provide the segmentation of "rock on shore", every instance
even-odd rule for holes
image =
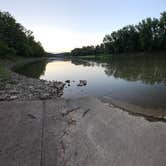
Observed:
[[[0,84],[0,101],[4,101],[19,100],[35,100],[39,99],[43,100],[48,99],[55,99],[63,95],[63,89],[65,85],[65,83],[56,81],[47,81],[38,79],[30,78],[20,75],[14,72],[10,71],[10,80],[3,82],[3,84]]]

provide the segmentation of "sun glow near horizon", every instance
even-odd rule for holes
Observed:
[[[34,33],[35,39],[41,42],[43,47],[44,47],[45,51],[54,53],[69,51],[75,48],[90,45],[94,45],[101,44],[103,39],[106,34],[110,34],[111,32],[129,24],[137,24],[141,20],[148,17],[159,17],[160,13],[165,10],[166,2],[163,0],[161,1],[153,0],[145,2],[144,0],[136,1],[130,0],[126,1],[116,0],[92,0],[90,1],[86,0],[68,1],[64,0],[60,1],[54,1],[50,0],[44,1],[38,0],[32,1],[28,1],[14,0],[14,3],[11,3],[11,0],[6,0],[1,3],[1,10],[7,11],[13,15],[19,23],[20,22],[27,29],[32,30]]]
[[[7,11],[13,15],[19,23],[21,23],[25,28],[30,30],[34,32],[35,39],[41,42],[43,47],[44,47],[45,51],[55,53],[69,51],[75,48],[90,45],[94,45],[101,44],[103,39],[106,34],[109,34],[127,25],[132,24],[136,24],[143,19],[149,17],[159,17],[161,12],[165,11],[166,1],[150,0],[146,2],[143,0],[137,1],[129,0],[125,1],[117,0],[102,0],[104,1],[96,0],[83,0],[71,1],[69,2],[65,0],[60,1],[54,0],[56,1],[49,0],[45,1],[37,0],[33,1],[29,0],[29,1],[14,0],[14,3],[11,3],[11,0],[6,0],[1,3],[1,11]]]
[[[67,29],[63,29],[47,26],[39,26],[41,27],[36,27],[32,28],[34,32],[35,39],[41,42],[46,51],[55,53],[66,52],[71,51],[72,49],[84,46],[90,45],[94,45],[101,44],[103,39],[103,34],[96,34],[98,35],[91,33],[84,33],[76,31],[71,31]]]

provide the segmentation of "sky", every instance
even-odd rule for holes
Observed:
[[[143,19],[149,17],[155,17],[159,18],[161,12],[166,11],[166,0],[25,0],[27,1],[19,0],[0,0],[0,10],[7,11],[16,18],[16,20],[22,24],[25,28],[33,31],[36,40],[41,42],[45,50],[49,52],[56,53],[69,51],[77,47],[80,47],[88,45],[96,45],[101,43],[105,35],[124,26],[130,24],[136,24]]]

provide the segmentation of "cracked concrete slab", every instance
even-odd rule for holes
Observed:
[[[108,103],[103,103],[97,99],[89,97],[87,98],[77,99],[70,102],[81,109],[71,115],[76,122],[77,130],[75,124],[71,129],[71,125],[68,134],[63,138],[63,142],[65,146],[66,150],[64,159],[68,165],[75,166],[81,165],[88,166],[106,166],[110,165],[115,166],[157,166],[165,166],[166,160],[165,156],[166,152],[166,123],[158,121],[159,122],[151,122],[146,120],[146,118],[131,115],[126,112],[114,107],[110,107]],[[86,110],[89,109],[87,115],[80,120],[79,113],[82,112],[81,110]]]
[[[42,107],[42,103],[39,101],[35,101],[33,102],[11,102],[1,103],[0,106],[0,165],[7,166],[16,166],[23,165],[21,166],[28,165],[36,166],[40,165],[41,151],[41,129]],[[28,116],[28,115],[32,115],[37,118],[34,119]]]
[[[119,109],[92,97],[79,98],[81,99],[65,100],[61,99],[57,100],[39,101],[15,102],[0,102],[0,165],[7,166],[88,166],[106,166],[110,165],[115,166],[165,166],[166,160],[165,156],[166,152],[166,123],[162,122],[163,121],[153,122],[147,121],[145,117],[131,115],[126,112]]]
[[[5,102],[0,104],[0,165],[7,166],[52,166],[57,164],[58,148],[58,144],[60,139],[60,137],[63,133],[63,129],[65,125],[64,117],[61,114],[60,110],[64,108],[64,100],[58,100],[56,101],[38,101],[16,102]]]

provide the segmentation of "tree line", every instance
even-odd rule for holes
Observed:
[[[122,53],[141,52],[146,52],[162,50],[166,50],[166,12],[162,12],[160,17],[159,19],[155,18],[148,18],[143,20],[136,25],[130,25],[126,26],[121,29],[114,31],[110,34],[105,35],[103,42],[101,45],[93,46],[89,46],[80,48],[76,48],[71,51],[71,55],[74,56],[92,55],[107,54],[118,54]]]
[[[29,56],[42,56],[46,53],[45,52],[40,42],[36,42],[34,38],[33,33],[32,31],[28,30],[15,20],[16,19],[7,12],[4,12],[0,11],[0,57],[2,58],[4,57],[16,55],[28,57]]]

